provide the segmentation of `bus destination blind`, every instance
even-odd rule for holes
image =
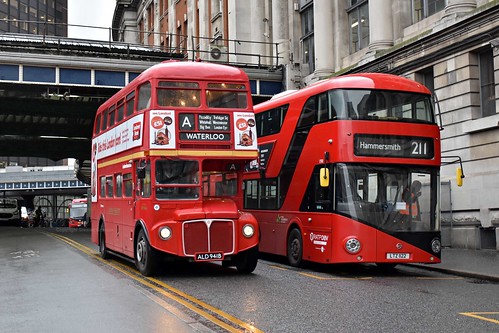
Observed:
[[[405,158],[432,159],[434,156],[434,145],[431,138],[420,137],[400,136],[376,135],[371,135],[357,134],[354,138],[354,154],[357,156],[388,157],[397,158]]]

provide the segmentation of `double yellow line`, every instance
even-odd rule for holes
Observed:
[[[143,286],[149,288],[155,292],[182,305],[220,327],[230,332],[248,332],[263,333],[263,331],[248,323],[244,322],[233,316],[177,289],[157,279],[143,276],[134,269],[116,261],[112,260],[104,260],[93,250],[88,247],[69,238],[55,233],[47,233],[48,235],[64,242],[93,258],[113,268],[139,283]],[[165,305],[155,299],[151,298],[155,302],[166,309]]]

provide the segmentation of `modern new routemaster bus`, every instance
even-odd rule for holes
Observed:
[[[385,74],[370,74],[347,75],[318,82],[298,91],[282,93],[270,100],[255,106],[256,128],[260,153],[258,166],[245,174],[244,208],[258,219],[261,236],[259,251],[286,256],[291,265],[298,266],[305,260],[320,263],[375,263],[385,268],[393,267],[399,263],[440,263],[439,171],[441,162],[440,135],[434,116],[430,91],[422,85],[406,78]]]
[[[243,212],[242,174],[245,167],[258,156],[253,107],[248,76],[240,69],[225,65],[196,62],[165,61],[146,70],[102,105],[97,111],[92,142],[91,226],[93,242],[99,245],[100,255],[105,258],[112,252],[132,258],[140,272],[145,275],[153,275],[159,264],[181,259],[189,261],[221,261],[223,266],[235,266],[240,273],[251,273],[257,265],[259,232],[257,221],[251,214]]]

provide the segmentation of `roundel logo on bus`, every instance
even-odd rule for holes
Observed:
[[[165,124],[163,118],[159,116],[156,116],[151,119],[151,126],[155,129],[161,129]]]
[[[236,120],[236,125],[239,131],[245,131],[248,127],[248,121],[247,123],[246,119],[240,118]]]

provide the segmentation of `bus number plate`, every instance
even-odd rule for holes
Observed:
[[[208,253],[196,253],[194,257],[195,259],[195,261],[216,261],[223,260],[224,258],[223,252],[210,252]]]
[[[387,253],[386,255],[386,259],[396,260],[397,259],[406,259],[406,260],[410,259],[410,254],[408,253]]]

